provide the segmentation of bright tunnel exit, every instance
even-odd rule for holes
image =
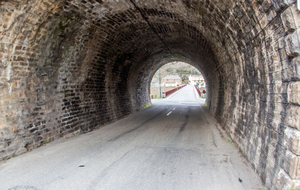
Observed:
[[[204,76],[202,74],[198,69],[191,65],[184,62],[176,61],[177,62],[172,62],[164,65],[157,70],[153,77],[151,81],[150,88],[150,95],[151,99],[159,99],[168,97],[182,88],[187,85],[191,85],[195,87],[196,90],[199,97],[205,99],[206,88]]]

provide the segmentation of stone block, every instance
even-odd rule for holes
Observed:
[[[299,56],[295,58],[291,61],[291,64],[294,69],[293,70],[293,79],[298,80],[300,80],[300,56]]]
[[[300,12],[298,8],[297,9],[297,5],[296,3],[292,3],[289,8],[291,11],[293,15],[295,21],[295,25],[296,29],[299,29],[300,27],[300,21],[299,23],[300,17]],[[294,1],[296,0],[292,0],[290,1]]]
[[[273,5],[274,7],[276,12],[278,12],[288,6],[289,3],[288,0],[273,0],[272,3],[273,1]]]
[[[25,148],[20,148],[16,151],[15,155],[19,155],[23,154],[27,152],[27,149]]]
[[[287,113],[286,117],[284,121],[288,126],[294,128],[298,130],[300,130],[300,108],[299,106],[295,106],[293,105],[287,108]]]
[[[281,75],[282,73],[282,81],[285,82],[290,82],[292,79],[294,74],[293,71],[293,67],[289,66],[289,67],[283,70],[282,69]]]
[[[299,39],[298,39],[300,35],[300,29],[299,29],[294,32],[290,34],[285,37],[285,49],[288,56],[292,58],[295,57],[296,57],[300,54],[300,50]]]
[[[289,127],[287,127],[284,132],[284,144],[293,154],[300,155],[300,131],[297,130]]]
[[[272,83],[283,81],[281,80],[283,79],[282,76],[281,72],[276,72],[272,73],[273,77],[272,80],[273,78]]]
[[[276,154],[276,150],[273,146],[269,146],[267,160],[266,166],[268,167],[265,167],[272,170],[275,166],[276,168],[276,162],[275,158]]]
[[[276,173],[276,175],[273,180],[273,183],[276,187],[276,189],[289,189],[293,186],[293,182],[291,178],[289,176],[284,170],[280,168]]]
[[[292,185],[291,189],[296,189],[296,190],[300,189],[300,181],[298,180],[294,180],[292,181]]]
[[[294,104],[300,105],[300,82],[293,82],[295,83],[290,83],[288,86],[288,102]]]
[[[292,9],[292,7],[288,7],[281,15],[281,19],[285,29],[286,34],[287,33],[291,33],[295,31],[296,29],[296,24],[294,18],[293,13],[291,9]]]
[[[297,0],[284,0],[290,5],[295,4]]]
[[[279,49],[279,53],[281,61],[287,61],[288,59],[288,57],[284,48],[284,45],[282,49]]]
[[[296,180],[300,179],[300,156],[297,156],[288,150],[286,150],[284,157],[284,161],[282,165],[282,166],[285,171],[293,180],[298,179]]]

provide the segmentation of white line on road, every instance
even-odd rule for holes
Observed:
[[[168,116],[173,112],[171,111],[166,115]]]
[[[175,110],[175,108],[172,109]]]

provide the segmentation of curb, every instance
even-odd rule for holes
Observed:
[[[193,86],[194,91],[196,98],[196,99],[200,99],[200,97],[197,91],[195,86]]]

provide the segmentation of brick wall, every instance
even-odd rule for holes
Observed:
[[[262,0],[232,2],[228,1],[176,0],[169,1],[135,0],[118,1],[108,0],[32,0],[30,4],[20,0],[1,0],[0,7],[0,160],[10,158],[57,139],[87,132],[139,110],[150,103],[150,83],[153,75],[160,66],[173,61],[183,61],[191,64],[202,72],[206,81],[207,94],[206,105],[235,142],[258,174],[268,187],[275,189],[299,188],[300,172],[299,112],[300,64],[299,58],[300,50],[300,12],[296,7],[296,1]]]

